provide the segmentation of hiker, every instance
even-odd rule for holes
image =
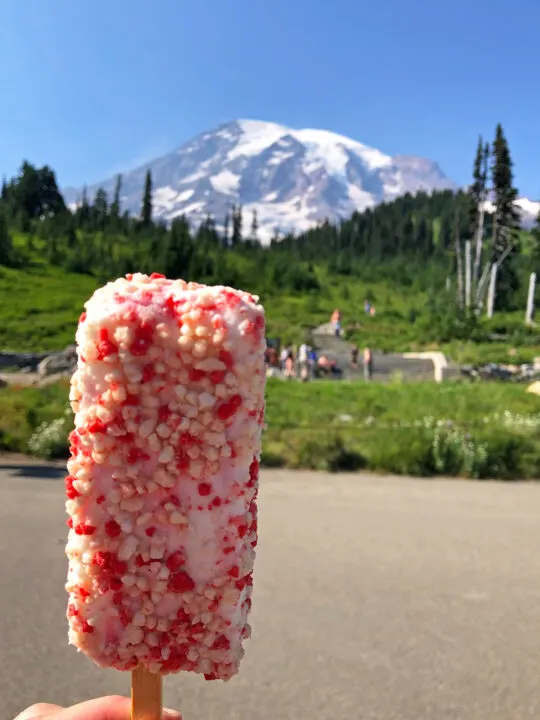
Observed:
[[[340,310],[336,308],[332,314],[331,319],[331,323],[333,326],[336,337],[340,337],[341,333],[341,315]]]
[[[285,377],[291,378],[295,376],[294,359],[293,347],[290,345],[286,348],[287,352],[285,362]]]
[[[373,370],[373,363],[372,352],[370,348],[366,347],[363,354],[363,360],[364,380],[368,382],[371,381]]]
[[[287,345],[282,348],[280,355],[279,362],[281,371],[285,374],[286,368],[286,362],[290,349]]]
[[[300,376],[301,381],[308,381],[308,357],[310,349],[308,345],[304,341],[300,346],[298,350],[298,361]]]
[[[330,321],[334,328],[334,332],[337,338],[341,335],[341,314],[337,308],[336,308],[332,314]]]

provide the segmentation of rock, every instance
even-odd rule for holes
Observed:
[[[12,352],[5,351],[0,351],[0,368],[14,368],[19,369],[28,368],[28,371],[35,372],[39,364],[49,353]]]
[[[38,372],[41,378],[52,375],[67,374],[71,374],[75,371],[77,364],[77,355],[75,346],[68,346],[65,350],[50,354],[41,361],[38,366]]]

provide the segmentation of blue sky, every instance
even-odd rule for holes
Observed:
[[[13,175],[24,157],[37,164],[48,163],[56,170],[62,186],[98,181],[179,146],[191,137],[220,123],[240,117],[268,120],[296,127],[318,127],[345,134],[385,152],[422,155],[438,161],[445,172],[458,183],[468,182],[478,133],[491,137],[496,123],[502,121],[510,143],[520,193],[540,198],[540,64],[538,53],[540,0],[249,0],[0,0],[0,174]]]

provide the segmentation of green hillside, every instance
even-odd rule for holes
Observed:
[[[268,247],[259,243],[256,213],[246,218],[240,206],[233,206],[225,219],[208,218],[196,229],[184,217],[176,218],[169,227],[152,218],[152,180],[148,173],[139,218],[121,212],[122,179],[119,175],[113,199],[100,189],[91,202],[84,194],[75,212],[67,209],[52,169],[24,163],[18,175],[2,185],[0,196],[0,348],[19,350],[57,349],[71,343],[83,304],[98,285],[129,272],[158,272],[201,282],[241,287],[260,296],[267,309],[268,336],[299,344],[308,330],[328,320],[335,307],[341,309],[346,336],[354,342],[390,352],[441,348],[457,361],[524,361],[540,354],[540,338],[534,328],[526,327],[524,319],[529,274],[540,269],[540,230],[528,233],[519,230],[509,151],[500,125],[492,149],[492,163],[488,173],[488,149],[480,142],[475,165],[474,183],[469,191],[410,194],[357,214],[335,226],[325,223],[297,236],[276,237]],[[466,308],[463,290],[463,266],[466,241],[474,248],[476,236],[480,237],[481,262],[472,271],[471,307]],[[495,263],[499,266],[493,319],[486,321],[487,283],[481,283]],[[489,188],[496,199],[496,222],[489,213],[481,219],[477,209]],[[363,312],[366,298],[377,309],[373,317]],[[491,175],[492,189],[485,185]]]

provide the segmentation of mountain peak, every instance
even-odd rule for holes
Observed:
[[[146,169],[152,172],[155,216],[169,221],[184,214],[195,224],[211,214],[220,228],[233,203],[242,205],[246,214],[257,210],[260,240],[267,243],[276,231],[283,233],[304,231],[325,220],[336,221],[384,201],[389,201],[407,192],[430,191],[456,187],[433,161],[411,155],[391,156],[348,137],[322,129],[296,129],[275,123],[252,119],[237,119],[200,134],[171,153],[123,175],[122,207],[135,214],[139,212]],[[90,196],[101,186],[112,196],[114,182],[112,178],[89,189]],[[66,200],[75,203],[80,196],[77,191],[65,190]]]

